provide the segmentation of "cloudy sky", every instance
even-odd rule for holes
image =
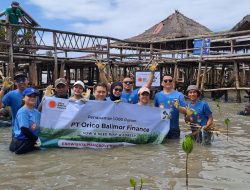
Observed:
[[[224,31],[230,29],[245,16],[250,13],[250,0],[168,0],[19,0],[20,5],[44,28],[48,28],[83,33],[93,34],[105,36],[109,36],[123,39],[137,35],[169,16],[177,9],[186,16],[196,21],[214,31]],[[0,9],[3,10],[11,4],[11,0],[0,0]]]

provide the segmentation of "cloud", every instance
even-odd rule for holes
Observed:
[[[204,1],[196,0],[177,0],[173,1],[169,0],[161,1],[163,0],[69,0],[45,0],[41,1],[33,0],[29,0],[29,2],[41,8],[44,15],[47,19],[55,20],[59,19],[65,21],[65,30],[73,30],[77,32],[116,37],[117,38],[127,38],[142,33],[144,31],[173,13],[177,9],[186,16],[215,31],[226,30],[230,29],[246,15],[248,14],[249,3],[245,1],[238,2],[234,0],[202,0]]]

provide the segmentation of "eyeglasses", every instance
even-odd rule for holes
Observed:
[[[165,82],[163,83],[169,83],[167,82],[171,83],[174,81],[170,79],[169,80],[167,79],[163,81]]]
[[[133,84],[133,82],[127,81],[126,81],[122,83],[129,85]]]
[[[122,92],[122,89],[118,88],[113,89],[116,91]]]
[[[25,78],[19,78],[21,79],[16,79],[16,83],[22,83],[27,82],[27,79]]]

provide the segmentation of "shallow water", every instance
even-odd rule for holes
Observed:
[[[185,155],[181,147],[182,139],[178,140],[169,140],[160,145],[138,145],[130,147],[121,147],[107,150],[77,149],[46,149],[24,155],[16,155],[8,151],[10,136],[10,128],[1,128],[0,129],[0,189],[82,189],[93,190],[97,189],[106,190],[120,190],[129,189],[129,178],[145,179],[144,189],[186,189],[185,184]],[[211,146],[203,146],[196,143],[193,151],[189,156],[189,189],[211,189],[215,190],[228,189],[249,189],[250,183],[250,117],[234,115],[236,112],[244,108],[244,104],[228,103],[221,103],[221,113],[219,112],[215,102],[209,102],[213,111],[217,126],[220,126],[223,131],[214,136],[214,140]],[[229,128],[229,136],[227,142],[226,129],[223,122],[227,116],[231,121]],[[182,128],[182,137],[189,132],[183,126]]]

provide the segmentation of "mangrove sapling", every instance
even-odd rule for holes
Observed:
[[[188,155],[192,152],[193,148],[193,139],[191,135],[187,135],[183,141],[182,146],[183,151],[186,153],[186,186],[188,186]]]
[[[135,188],[133,189],[135,190],[137,182],[135,179],[131,178],[130,179],[130,186]]]
[[[227,128],[227,142],[228,140],[228,133],[229,129],[230,119],[228,118],[227,117],[224,121],[225,124]]]
[[[217,104],[216,105],[219,111],[219,112],[221,116],[221,111],[220,100],[218,99],[216,99]]]
[[[136,189],[136,187],[137,181],[135,179],[131,178],[130,179],[130,186],[134,188],[134,190]],[[145,182],[145,181],[142,177],[140,180],[140,189],[138,190],[142,190],[142,187]]]

